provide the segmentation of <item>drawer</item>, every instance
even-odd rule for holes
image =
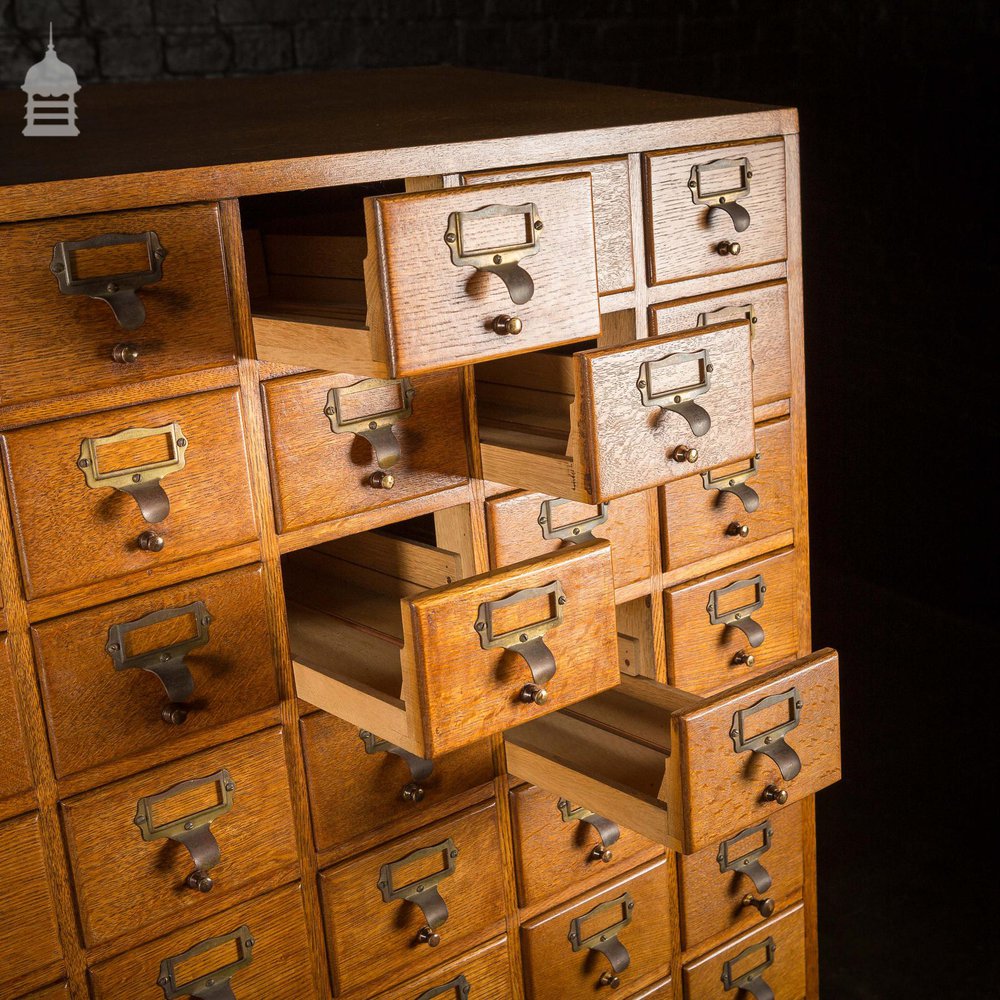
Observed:
[[[627,157],[618,157],[571,163],[548,164],[507,170],[480,171],[461,175],[463,185],[472,185],[578,173],[589,174],[592,183],[594,224],[596,244],[598,290],[601,295],[630,290],[634,287],[631,211],[631,191]]]
[[[663,977],[670,972],[672,945],[670,938],[670,891],[666,859],[659,859],[597,891],[521,925],[526,1000],[590,998],[604,990],[622,989],[625,996]]]
[[[302,1000],[325,997],[324,985],[318,981],[309,952],[309,937],[300,886],[291,885],[203,920],[90,968],[90,976],[95,1000],[163,1000],[166,991],[159,981],[164,976],[175,997],[204,996],[195,989],[207,987],[206,979],[214,979],[219,989],[227,981],[232,993],[241,1000]]]
[[[9,637],[4,633],[0,638],[0,691],[4,691],[4,697],[0,697],[0,741],[5,749],[0,758],[0,810],[5,802],[30,790],[33,782],[25,747],[14,688]]]
[[[257,534],[237,389],[226,389],[120,410],[104,412],[16,430],[3,435],[4,460],[27,598],[31,599],[130,574],[141,574],[148,580],[158,566],[254,540]]]
[[[486,785],[492,795],[494,768],[490,741],[481,741],[429,761],[416,757],[326,712],[317,712],[300,719],[300,725],[315,844],[321,852],[386,826],[402,824],[408,828],[422,825],[426,812],[458,794]]]
[[[782,260],[786,258],[785,149],[780,138],[732,145],[648,153],[643,156],[646,242],[650,284],[656,285],[681,279],[730,271]]]
[[[837,653],[827,648],[713,698],[700,698],[645,678],[623,677],[620,687],[505,733],[509,773],[586,807],[676,851],[688,854],[712,846],[840,779],[839,677]]]
[[[33,625],[31,630],[55,772],[58,778],[136,754],[146,754],[145,765],[177,755],[176,742],[184,738],[186,751],[194,749],[186,738],[204,732],[204,742],[212,742],[211,728],[277,704],[278,695],[261,568],[256,564]]]
[[[618,682],[615,611],[609,543],[581,546],[464,580],[455,555],[421,543],[366,533],[285,556],[283,567],[290,642],[298,697],[422,758],[433,758],[613,686]]]
[[[668,978],[640,991],[631,998],[631,1000],[673,1000],[674,996],[672,980]]]
[[[723,945],[707,955],[685,965],[682,974],[685,1000],[731,1000],[735,997],[751,995],[759,997],[771,995],[782,1000],[805,1000],[806,990],[805,917],[801,903],[765,924]],[[754,991],[744,990],[740,983],[748,978],[754,979]]]
[[[648,585],[651,576],[659,573],[658,544],[658,527],[651,493],[644,492],[622,496],[604,505],[590,505],[549,496],[542,493],[517,492],[487,500],[485,510],[491,566],[506,566],[526,558],[553,552],[579,541],[601,538],[611,542],[613,575],[615,590],[636,585]]]
[[[0,995],[10,996],[6,988],[30,989],[51,981],[63,973],[62,955],[58,937],[54,905],[50,892],[38,815],[33,813],[0,824]]]
[[[709,577],[668,589],[665,593],[667,662],[668,682],[693,694],[708,694],[760,675],[761,671],[795,656],[799,646],[799,603],[800,595],[799,552],[793,549],[759,559]]]
[[[794,523],[793,446],[790,418],[784,417],[755,427],[757,453],[749,460],[718,468],[668,484],[662,490],[665,560],[668,571],[699,560],[727,553],[736,561],[742,559],[741,550],[747,545],[792,532]]]
[[[643,860],[642,855],[658,850],[658,845],[608,819],[534,786],[522,785],[510,793],[518,898],[521,906],[535,906],[576,886],[577,891],[618,876]]]
[[[364,277],[366,308],[353,301],[287,300],[288,280],[270,281],[267,296],[252,303],[257,354],[263,360],[366,376],[397,378],[596,337],[600,328],[591,181],[588,173],[373,197],[364,200],[367,243]],[[345,240],[333,237],[299,237],[295,256],[309,261],[294,274],[337,273],[334,257],[344,250]],[[326,294],[336,297],[342,281]],[[296,288],[292,296],[313,293]]]
[[[214,203],[173,207],[65,218],[0,227],[0,256],[5,262],[5,285],[18,293],[6,301],[3,318],[4,334],[19,347],[0,356],[0,406],[102,389],[113,389],[165,376],[183,375],[234,363],[234,337],[222,251],[218,208]],[[120,290],[108,295],[107,287],[112,281]]]
[[[681,930],[683,948],[687,951],[711,939],[731,936],[757,926],[768,916],[800,897],[803,883],[803,820],[801,803],[797,803],[764,820],[694,854],[678,856]]]
[[[452,370],[407,380],[361,380],[349,375],[302,375],[265,382],[262,387],[277,528],[284,532],[382,507],[462,484],[469,476],[460,374]]]
[[[298,864],[290,795],[281,730],[274,728],[160,767],[62,802],[62,813],[83,936],[88,947],[103,943],[131,930],[154,925],[161,931],[213,914],[266,888],[297,877]]]
[[[491,802],[392,842],[321,873],[320,885],[328,947],[336,993],[371,995],[372,987],[424,972],[434,966],[458,957],[473,945],[504,932],[505,912],[496,804]]]
[[[652,325],[651,332],[655,335],[675,334],[734,319],[744,319],[750,322],[752,331],[751,348],[753,359],[753,393],[756,406],[790,398],[792,385],[787,284],[782,281],[721,292],[716,294],[661,303],[651,306]]]
[[[624,346],[567,353],[541,352],[522,358],[496,361],[476,367],[476,397],[484,479],[593,504],[753,456],[755,451],[749,325],[733,323],[709,328],[700,333],[632,341]]]
[[[66,981],[60,982],[31,993],[21,998],[21,1000],[67,1000],[70,996],[69,987]]]

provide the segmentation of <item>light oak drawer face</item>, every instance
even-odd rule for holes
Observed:
[[[0,824],[0,996],[15,996],[20,992],[7,992],[7,986],[13,991],[15,982],[21,990],[49,983],[62,973],[62,956],[57,934],[55,912],[49,889],[38,817],[33,813]]]
[[[234,363],[234,339],[224,267],[217,205],[204,204],[52,220],[0,227],[0,257],[5,261],[5,284],[18,293],[10,299],[1,325],[12,346],[0,359],[0,406],[116,387],[165,376],[180,375]],[[116,234],[125,234],[129,239],[104,246],[73,246]],[[109,295],[107,285],[118,284],[118,293]],[[64,282],[70,294],[59,291]]]
[[[731,1000],[736,996],[763,995],[763,984],[767,984],[773,996],[782,1000],[804,1000],[806,993],[805,922],[803,907],[799,904],[753,931],[723,945],[707,955],[685,965],[682,974],[685,1000]],[[738,984],[751,975],[757,990],[752,995]]]
[[[95,1000],[163,1000],[165,990],[157,983],[163,973],[176,990],[176,997],[199,995],[183,990],[184,985],[205,987],[205,979],[214,979],[218,985],[227,980],[234,995],[242,1000],[260,997],[269,1000],[309,1000],[326,995],[314,974],[308,943],[308,931],[300,886],[291,885],[205,919],[92,967],[90,973]]]
[[[478,742],[428,762],[416,764],[416,775],[405,758],[370,735],[362,740],[359,728],[322,711],[306,716],[300,722],[316,849],[323,851],[390,824],[421,825],[427,810],[461,793],[480,786],[492,786],[494,771],[489,741]]]
[[[0,758],[0,811],[6,801],[31,789],[33,783],[23,740],[21,725],[15,697],[8,635],[0,635],[0,691],[4,692],[0,700],[0,738],[4,751]]]
[[[793,444],[790,417],[755,426],[757,453],[749,460],[725,466],[666,485],[662,492],[665,529],[663,535],[667,570],[673,570],[701,559],[728,553],[734,562],[742,559],[741,551],[748,545],[783,535],[791,543],[794,517],[793,496]]]
[[[666,860],[659,859],[632,875],[521,926],[525,983],[527,1000],[588,998],[615,989],[615,977],[624,996],[665,976],[670,968],[672,945],[670,938],[669,889]]]
[[[63,1000],[70,996],[68,984],[64,981],[35,992],[34,992],[23,998],[23,1000]]]
[[[686,278],[729,271],[786,259],[785,180],[785,151],[781,139],[727,146],[705,147],[676,152],[647,153],[643,156],[646,227],[650,283],[654,285]]]
[[[291,801],[281,731],[276,728],[171,763],[63,802],[62,810],[83,935],[88,946],[97,945],[140,927],[155,924],[158,933],[215,913],[269,886],[293,879],[298,870]]]
[[[499,838],[495,803],[490,803],[419,831],[321,873],[320,886],[329,954],[337,992],[347,993],[409,977],[454,958],[477,943],[504,932],[504,910]]]
[[[285,532],[382,507],[463,484],[468,474],[460,375],[452,370],[407,380],[361,380],[349,375],[304,375],[264,382],[262,388],[278,531]],[[391,488],[385,488],[386,475],[391,476]]]
[[[152,574],[158,566],[254,540],[257,535],[237,389],[227,389],[85,416],[4,433],[4,460],[26,592],[31,599],[131,574]]]
[[[577,891],[617,876],[637,864],[644,852],[656,851],[657,845],[607,819],[534,786],[521,786],[510,793],[518,894],[520,906],[534,906],[575,886]]]
[[[634,995],[630,1000],[673,1000],[674,995],[672,980],[668,979],[658,982]]]
[[[798,552],[794,549],[756,560],[696,582],[671,588],[665,592],[668,679],[671,684],[692,694],[708,694],[760,675],[762,671],[796,655],[799,643],[798,612]]]
[[[693,949],[703,942],[723,936],[730,936],[758,926],[768,916],[800,897],[803,881],[803,830],[802,807],[800,802],[693,855],[679,855],[679,881],[682,942],[685,950]]]
[[[147,765],[177,754],[176,741],[277,704],[278,696],[260,564],[230,571],[34,625],[31,629],[56,777],[61,777],[144,752]]]
[[[586,173],[590,175],[593,189],[593,207],[596,244],[598,287],[601,295],[629,290],[634,287],[631,214],[631,193],[627,158],[622,157],[572,163],[550,164],[511,170],[485,171],[462,175],[462,184],[469,185],[527,179],[562,174]]]

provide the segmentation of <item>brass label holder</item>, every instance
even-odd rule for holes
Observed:
[[[534,290],[533,278],[520,265],[520,261],[537,253],[540,248],[540,232],[543,227],[535,204],[530,202],[517,205],[490,205],[476,210],[450,213],[444,238],[450,249],[452,263],[458,267],[470,267],[496,274],[504,283],[512,301],[520,306],[532,298]],[[525,237],[523,242],[487,248],[466,247],[463,228],[469,221],[522,215],[526,220]]]
[[[632,922],[635,904],[630,893],[626,892],[619,897],[599,904],[583,915],[573,918],[570,924],[568,938],[574,953],[587,949],[599,952],[607,958],[614,973],[618,974],[627,969],[630,963],[630,956],[626,947],[618,939],[618,935]],[[583,939],[582,932],[583,924],[607,913],[617,913],[618,919],[600,930]]]
[[[750,226],[750,216],[748,210],[737,200],[750,194],[750,181],[753,175],[751,166],[747,157],[717,159],[703,164],[696,164],[692,167],[688,183],[694,204],[709,206],[709,220],[715,211],[724,211],[730,218],[736,232],[742,233]],[[740,180],[737,186],[722,191],[712,190],[703,191],[703,186],[707,187],[707,177],[702,176],[703,172],[707,173],[713,169],[734,169],[739,171]]]
[[[231,932],[199,942],[184,952],[161,960],[158,982],[164,993],[165,1000],[178,1000],[185,997],[193,997],[199,1000],[236,1000],[231,984],[232,977],[252,963],[252,952],[255,942],[248,926],[244,924]],[[189,981],[178,983],[176,971],[178,966],[203,954],[234,942],[236,946],[238,958],[216,970],[201,975]]]
[[[684,352],[672,354],[659,359],[641,362],[637,386],[643,407],[657,407],[674,412],[683,417],[696,437],[703,436],[711,428],[711,418],[708,412],[693,400],[710,390],[713,367],[706,348],[693,352]],[[654,391],[652,386],[654,374],[685,363],[696,363],[699,368],[698,381],[693,384]]]
[[[574,501],[561,498],[550,498],[541,502],[537,523],[540,525],[543,539],[548,540],[556,539],[566,543],[588,543],[596,541],[592,530],[608,521],[609,503],[605,502],[598,504],[596,514],[591,517],[553,527],[553,512],[555,508]]]
[[[773,836],[772,824],[769,819],[761,823],[750,827],[725,840],[720,843],[717,859],[721,873],[734,872],[749,878],[758,892],[765,892],[772,886],[772,878],[760,861],[761,857],[770,850]],[[760,837],[761,842],[755,848],[740,854],[733,851],[741,842]]]
[[[714,324],[744,320],[750,323],[751,329],[749,333],[754,334],[754,327],[758,322],[755,309],[751,303],[746,304],[720,307],[714,310],[698,313],[696,320],[695,328],[702,328]]]
[[[710,592],[707,609],[711,625],[731,626],[739,629],[745,634],[750,645],[755,648],[763,643],[765,636],[763,627],[752,618],[752,614],[763,606],[766,587],[762,575],[758,574],[751,579],[738,581]],[[721,614],[718,611],[719,599],[730,593],[748,587],[754,587],[754,599],[743,606]]]
[[[332,432],[336,434],[347,433],[359,436],[368,441],[372,448],[378,465],[383,469],[391,468],[400,458],[400,445],[392,430],[393,425],[412,415],[412,401],[415,391],[409,379],[387,380],[372,378],[366,379],[349,386],[329,389],[324,411],[329,419]],[[399,407],[349,419],[343,417],[343,403],[348,398],[375,389],[393,385],[399,388],[401,402]]]
[[[589,855],[592,860],[599,860],[607,863],[613,859],[612,847],[620,839],[620,829],[616,823],[581,806],[573,807],[568,800],[561,798],[557,800],[557,807],[563,823],[578,822],[588,824],[598,833],[601,843],[593,848]]]
[[[455,1000],[467,1000],[471,992],[471,985],[464,974],[460,974],[447,983],[430,988],[419,995],[415,1000],[432,1000],[450,993],[454,996]]]
[[[759,494],[751,487],[747,485],[747,481],[759,472],[760,452],[754,454],[750,460],[749,468],[734,474],[715,476],[711,470],[701,473],[704,490],[717,490],[723,493],[728,492],[734,494],[741,502],[747,513],[752,513],[759,508]]]
[[[364,746],[366,755],[374,755],[382,753],[395,755],[403,761],[409,769],[411,780],[401,791],[401,798],[408,802],[419,802],[424,798],[424,792],[421,783],[427,780],[433,772],[434,761],[420,757],[365,730],[359,730],[358,735]]]
[[[768,936],[764,941],[752,944],[733,958],[724,962],[721,979],[725,990],[746,990],[757,1000],[774,1000],[774,992],[762,977],[763,972],[773,965],[776,946],[772,936]],[[757,966],[734,978],[733,971],[746,956],[763,949],[765,957]]]
[[[77,464],[84,474],[86,484],[90,489],[113,488],[129,495],[135,500],[144,519],[153,524],[161,522],[168,516],[170,509],[169,498],[160,483],[163,478],[184,468],[188,443],[178,423],[174,422],[164,426],[149,428],[130,428],[113,435],[83,439]],[[101,470],[98,458],[100,448],[116,444],[164,435],[169,438],[171,457],[164,460],[107,472]]]
[[[154,231],[135,234],[109,233],[79,241],[61,241],[53,247],[50,269],[56,277],[62,295],[83,295],[106,302],[112,310],[119,325],[128,330],[137,329],[146,319],[145,307],[137,293],[140,288],[162,279],[162,263],[167,254]],[[88,278],[76,278],[73,274],[73,254],[79,251],[122,245],[145,245],[149,267],[142,271],[120,273]]]
[[[795,686],[787,691],[766,697],[749,707],[735,711],[730,732],[734,750],[737,754],[749,751],[763,754],[771,759],[777,765],[784,780],[792,780],[801,771],[801,761],[794,749],[786,742],[785,737],[799,725],[803,702]],[[787,701],[790,719],[752,737],[745,737],[746,720],[755,714]]]
[[[448,908],[439,891],[440,883],[454,874],[459,851],[450,837],[440,843],[416,850],[398,860],[383,864],[380,869],[378,885],[384,903],[402,899],[421,908],[426,924],[418,933],[418,940],[434,946],[441,940],[434,932],[448,920]],[[418,880],[398,887],[393,884],[396,869],[436,855],[445,859],[445,866],[439,871],[422,877]]]

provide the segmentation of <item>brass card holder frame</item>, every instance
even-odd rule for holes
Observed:
[[[141,288],[162,279],[162,262],[168,254],[154,231],[136,234],[109,233],[78,241],[61,241],[53,247],[50,269],[56,277],[62,295],[83,295],[105,301],[111,308],[119,325],[128,330],[136,329],[144,323],[146,316],[145,306],[136,292]],[[147,270],[112,274],[88,278],[74,278],[72,264],[73,254],[77,251],[132,244],[145,245],[149,265]]]
[[[751,328],[750,332],[752,337],[755,332],[753,328],[758,322],[755,309],[752,303],[747,303],[742,305],[723,306],[713,310],[699,313],[696,318],[695,328],[703,328],[709,325],[709,320],[711,316],[711,323],[716,324],[741,320],[745,320],[750,323]]]
[[[590,853],[590,858],[607,863],[613,860],[613,853],[611,849],[620,837],[620,828],[615,822],[595,813],[584,807],[573,807],[568,800],[561,798],[557,802],[557,807],[563,823],[578,822],[590,825],[598,833],[601,843],[595,846]]]
[[[694,204],[709,206],[709,220],[715,211],[722,210],[730,217],[736,232],[742,233],[750,226],[750,216],[748,210],[737,201],[750,193],[750,183],[753,173],[747,157],[738,158],[723,158],[700,164],[696,164],[692,167],[688,184]],[[703,181],[702,172],[712,168],[734,168],[740,171],[740,182],[736,187],[721,191],[702,192]]]
[[[609,502],[602,502],[597,505],[597,513],[591,517],[561,525],[557,528],[553,526],[553,512],[555,508],[574,501],[561,498],[550,498],[541,502],[537,522],[540,526],[543,540],[559,540],[566,543],[586,544],[597,540],[593,534],[593,529],[608,521]]]
[[[705,490],[715,490],[732,493],[740,500],[746,512],[751,514],[759,508],[759,494],[751,487],[746,484],[748,480],[758,474],[761,455],[758,451],[751,457],[748,469],[732,474],[715,477],[711,470],[701,473],[702,484]]]
[[[712,625],[732,626],[739,629],[745,634],[750,645],[755,648],[760,646],[766,637],[763,627],[753,619],[752,614],[763,606],[766,585],[760,573],[752,578],[736,581],[726,586],[711,591],[706,608]],[[732,592],[748,587],[754,587],[754,599],[741,607],[719,614],[718,609],[719,599]]]
[[[385,904],[399,899],[412,903],[421,909],[426,923],[418,933],[418,941],[428,943],[432,948],[441,941],[435,931],[448,920],[448,908],[438,888],[441,882],[453,875],[456,869],[456,861],[459,851],[450,837],[440,843],[416,850],[397,860],[383,864],[380,868],[378,886]],[[439,871],[402,886],[396,887],[393,882],[395,869],[436,855],[445,857],[445,867]]]
[[[374,755],[382,753],[395,755],[403,761],[409,769],[411,780],[401,789],[401,798],[407,802],[420,802],[424,797],[424,790],[421,783],[427,780],[433,772],[435,761],[422,758],[386,740],[380,738],[366,730],[359,730],[358,735],[364,746],[366,755]]]
[[[170,500],[160,483],[163,478],[184,468],[188,442],[177,422],[150,428],[130,428],[112,435],[83,439],[77,464],[83,473],[87,487],[92,489],[113,488],[134,498],[144,519],[151,524],[161,523],[170,513]],[[163,435],[169,436],[171,455],[169,459],[107,472],[101,471],[97,455],[101,447]]]
[[[801,771],[801,761],[794,749],[786,742],[785,737],[799,725],[801,710],[803,706],[797,687],[793,687],[787,691],[766,697],[746,708],[734,712],[730,733],[733,743],[734,752],[738,754],[749,751],[763,754],[771,759],[777,765],[784,780],[792,780]],[[745,737],[746,721],[753,715],[784,702],[789,703],[789,720],[751,737]]]
[[[574,953],[587,949],[599,952],[607,958],[615,975],[629,968],[630,958],[628,950],[618,939],[618,935],[632,922],[634,910],[634,899],[628,891],[616,898],[599,904],[586,913],[571,920],[568,938]],[[603,914],[614,910],[620,914],[619,919],[585,938],[582,937],[582,929],[585,923]],[[609,981],[602,976],[603,983]]]
[[[165,1000],[178,1000],[185,997],[192,997],[201,1000],[236,1000],[231,983],[233,977],[252,963],[252,949],[256,943],[248,926],[244,924],[231,932],[199,942],[184,952],[162,960],[157,981],[164,993]],[[189,981],[178,983],[176,972],[178,966],[212,950],[231,943],[236,942],[238,958],[214,971],[205,973]]]
[[[391,468],[399,459],[401,454],[399,441],[392,431],[393,425],[411,416],[412,412],[412,401],[416,391],[408,378],[389,380],[372,378],[360,381],[349,386],[329,389],[324,411],[330,422],[332,432],[336,434],[347,433],[359,436],[368,441],[372,448],[378,465],[382,469]],[[342,403],[347,398],[377,388],[394,384],[400,388],[401,405],[394,409],[386,410],[346,420],[342,413]]]
[[[530,301],[534,292],[534,283],[529,273],[520,266],[520,260],[538,253],[543,225],[534,202],[516,205],[489,205],[476,210],[450,213],[444,238],[450,249],[452,263],[458,267],[472,267],[495,274],[503,281],[513,303],[520,305]],[[465,223],[474,219],[486,219],[519,215],[527,218],[526,239],[522,243],[503,245],[490,248],[466,248],[463,230]]]
[[[460,974],[447,983],[430,988],[419,995],[415,1000],[432,1000],[450,993],[454,996],[455,1000],[467,1000],[471,992],[471,985],[464,974]]]
[[[770,819],[747,828],[720,843],[717,859],[721,873],[733,872],[748,877],[758,892],[766,892],[772,886],[772,878],[759,859],[770,850],[774,833]],[[741,854],[734,853],[734,849],[742,842],[760,836],[762,842],[756,847]]]
[[[773,965],[776,946],[772,936],[768,936],[764,941],[752,944],[733,958],[724,962],[721,979],[725,990],[745,990],[758,1000],[774,1000],[775,996],[773,990],[762,977],[763,972]],[[749,955],[761,949],[765,952],[764,960],[748,971],[734,978],[733,969],[739,966],[740,962]]]
[[[645,361],[640,364],[639,378],[636,383],[643,407],[656,407],[674,412],[683,417],[696,437],[702,437],[711,427],[711,415],[693,400],[709,391],[711,386],[711,375],[714,369],[707,348],[696,351],[671,354],[659,359]],[[693,362],[699,365],[699,381],[691,385],[653,392],[652,379],[654,374],[670,367]]]

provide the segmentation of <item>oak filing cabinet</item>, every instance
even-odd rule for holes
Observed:
[[[74,142],[25,141],[0,169],[0,440],[2,444],[0,740],[0,997],[566,1000],[605,994],[645,1000],[818,996],[814,794],[840,777],[837,653],[811,649],[797,119],[793,110],[457,70],[422,69],[90,89]],[[19,129],[20,105],[1,95],[0,126]]]

